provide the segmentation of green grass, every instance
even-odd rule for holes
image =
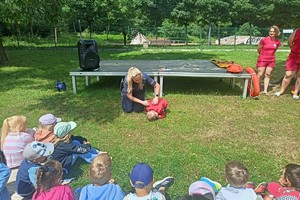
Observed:
[[[93,79],[91,86],[85,87],[85,78],[77,78],[78,94],[73,96],[69,72],[78,67],[77,48],[72,48],[55,50],[51,49],[33,49],[21,50],[7,49],[7,55],[10,61],[0,64],[0,121],[12,115],[22,114],[28,117],[30,127],[37,126],[39,117],[46,113],[52,113],[63,118],[64,122],[74,120],[78,125],[73,133],[87,138],[93,146],[109,153],[113,158],[113,177],[126,192],[130,190],[128,173],[134,164],[138,162],[147,162],[154,168],[156,180],[169,176],[174,176],[175,184],[167,191],[173,197],[186,194],[189,185],[200,177],[205,176],[225,184],[224,165],[231,160],[240,160],[249,168],[251,175],[251,180],[257,182],[276,180],[280,177],[280,171],[287,163],[300,162],[298,146],[300,141],[299,133],[300,125],[298,118],[300,111],[299,101],[294,101],[288,93],[279,98],[271,96],[261,96],[259,100],[241,98],[241,88],[237,87],[232,90],[228,86],[228,81],[210,78],[179,78],[169,77],[164,80],[164,94],[169,103],[168,113],[165,119],[152,122],[148,122],[145,115],[135,113],[129,114],[123,113],[120,104],[119,84],[121,77],[112,77],[101,78],[99,82]],[[255,66],[257,55],[256,51],[188,50],[142,49],[144,50],[99,51],[101,59],[208,59],[233,60],[243,66]],[[79,161],[69,176],[77,178],[72,184],[72,188],[89,184],[88,171],[89,164]],[[284,65],[288,52],[277,52],[277,64],[272,79],[273,85],[270,90],[277,90],[278,84],[284,73]],[[65,81],[67,85],[67,92],[57,92],[54,87],[57,80]],[[147,95],[152,98],[152,90]]]

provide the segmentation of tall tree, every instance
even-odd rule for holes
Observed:
[[[195,5],[197,6],[197,10],[196,10],[199,22],[202,24],[206,24],[209,25],[208,42],[209,46],[210,44],[211,29],[212,25],[215,25],[219,27],[222,23],[228,22],[230,18],[229,15],[229,8],[228,10],[229,4],[229,0],[196,0]],[[220,43],[220,34],[218,34],[219,45]]]
[[[189,24],[190,23],[195,21],[196,20],[195,13],[195,5],[194,0],[178,0],[171,13],[172,19],[175,21],[179,24],[184,26],[185,28],[185,44],[187,44],[187,28]]]
[[[270,14],[273,23],[285,27],[300,27],[300,12],[299,14],[300,8],[300,1],[298,0],[273,0],[274,6],[274,8]]]

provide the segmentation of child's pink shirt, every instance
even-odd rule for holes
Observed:
[[[23,151],[26,145],[30,143],[35,140],[34,139],[33,134],[24,132],[21,132],[17,133],[8,133],[8,134],[5,139],[3,146],[3,152],[6,158],[8,167],[11,168],[19,167],[21,163],[24,159],[23,155]]]
[[[32,200],[56,200],[54,199],[61,200],[74,200],[74,196],[72,191],[69,185],[58,185],[52,188],[48,191],[44,192],[46,191],[39,192],[41,193],[37,196],[37,193],[35,192],[32,198]]]

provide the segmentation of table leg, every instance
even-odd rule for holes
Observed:
[[[247,96],[247,89],[249,81],[249,78],[245,78],[244,81],[243,95],[244,96],[242,96],[245,100]]]
[[[90,84],[90,80],[89,76],[85,76],[86,82],[86,86],[89,86]]]
[[[232,84],[231,82],[232,85],[231,86],[233,90],[235,86],[235,78],[232,78]]]
[[[164,96],[163,95],[163,76],[160,76],[160,97]]]
[[[77,94],[76,80],[76,77],[74,76],[72,76],[72,82],[73,90],[73,94]]]

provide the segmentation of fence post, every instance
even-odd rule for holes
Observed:
[[[202,27],[200,25],[199,38],[199,47],[200,51],[202,48],[201,47],[202,33]]]
[[[166,47],[166,43],[165,45],[166,41],[166,35],[165,30],[163,31],[164,35],[164,50]]]
[[[210,46],[211,42],[211,24],[210,22],[209,27],[208,32],[209,30],[208,35],[208,46]]]
[[[234,49],[236,49],[236,39],[237,29],[237,25],[235,28],[234,42]]]

